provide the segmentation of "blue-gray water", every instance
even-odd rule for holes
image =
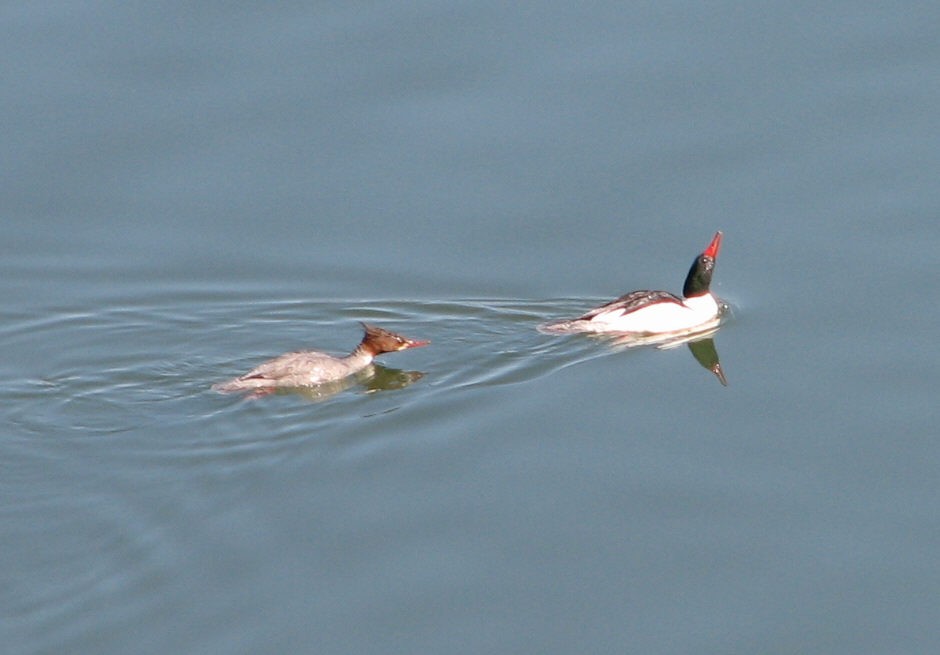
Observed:
[[[9,3],[0,10],[0,59],[4,72],[0,194],[0,639],[5,653],[935,653],[940,651],[940,442],[937,427],[940,217],[940,9],[931,3],[477,3],[292,3],[261,8],[242,3]],[[689,263],[718,228],[726,234],[713,287],[734,309],[714,340],[730,385],[723,387],[685,348],[616,350],[596,338],[541,335],[535,327],[639,287],[679,291]],[[356,344],[362,319],[434,342],[427,348],[386,356],[378,378],[325,399],[282,394],[253,401],[212,393],[210,385],[287,350],[308,346],[340,352]]]

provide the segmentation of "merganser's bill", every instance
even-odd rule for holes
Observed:
[[[362,323],[365,333],[361,343],[348,355],[341,358],[317,351],[303,351],[287,353],[261,364],[244,375],[213,385],[212,389],[224,393],[245,391],[268,392],[281,388],[292,388],[309,387],[338,381],[362,371],[371,364],[374,358],[382,353],[393,352],[427,345],[430,341],[409,339],[379,327]]]
[[[595,308],[576,318],[542,326],[543,331],[557,333],[586,332],[601,333],[631,333],[639,335],[664,335],[679,334],[712,328],[719,323],[722,312],[722,303],[709,291],[717,256],[721,245],[722,234],[719,230],[714,236],[707,248],[694,261],[685,280],[682,298],[665,291],[638,290],[626,294],[610,302]]]

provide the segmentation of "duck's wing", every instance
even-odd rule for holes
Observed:
[[[590,310],[586,313],[573,320],[579,321],[608,320],[620,317],[655,303],[668,302],[683,305],[682,299],[669,292],[663,291],[637,290],[626,294],[614,300]]]

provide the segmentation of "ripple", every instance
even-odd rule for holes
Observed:
[[[456,299],[440,301],[256,299],[217,295],[137,300],[96,309],[63,307],[35,314],[19,313],[0,326],[0,337],[10,353],[3,363],[2,416],[10,430],[1,447],[8,472],[0,482],[5,502],[0,509],[8,540],[22,547],[5,555],[13,604],[5,609],[17,626],[29,626],[31,640],[56,648],[87,626],[103,629],[96,613],[107,615],[107,622],[135,624],[157,609],[151,605],[173,595],[153,591],[174,584],[174,569],[190,566],[184,559],[211,550],[211,544],[194,548],[201,522],[237,504],[238,488],[251,495],[251,477],[269,475],[287,462],[302,461],[308,471],[340,461],[354,464],[400,445],[402,433],[445,442],[450,431],[438,428],[472,420],[480,390],[531,383],[572,366],[617,353],[616,347],[587,337],[543,335],[536,326],[553,317],[573,313],[592,299]],[[430,347],[383,357],[373,377],[303,394],[280,394],[255,400],[216,394],[209,386],[282,352],[307,346],[342,353],[358,343],[362,319],[432,342]]]
[[[20,314],[3,326],[0,336],[16,353],[6,362],[7,374],[0,390],[7,397],[6,418],[23,434],[41,440],[108,440],[128,457],[162,458],[172,467],[214,460],[224,469],[248,462],[288,456],[296,442],[321,437],[343,423],[386,415],[423,399],[473,388],[522,384],[615,351],[591,339],[543,335],[536,328],[548,318],[573,312],[591,302],[591,298],[538,300],[487,298],[420,301],[361,299],[353,301],[288,299],[263,300],[215,295],[157,302],[136,301],[92,311],[82,308],[62,308],[39,315]],[[381,357],[380,376],[333,389],[270,397],[259,401],[223,397],[209,391],[210,385],[287,350],[310,347],[336,352],[348,351],[359,341],[359,320],[371,321],[433,343],[429,348]]]
[[[13,631],[32,643],[46,643],[51,650],[82,630],[82,624],[103,630],[99,609],[107,607],[107,623],[131,614],[136,621],[146,614],[154,586],[171,577],[177,550],[155,518],[128,501],[131,496],[109,482],[103,485],[99,471],[82,466],[73,448],[60,451],[14,448],[7,444],[3,453],[17,475],[16,481],[5,480],[5,501],[0,507],[0,520],[4,525],[5,604],[3,611]],[[124,599],[119,612],[114,611],[109,600],[117,596]]]

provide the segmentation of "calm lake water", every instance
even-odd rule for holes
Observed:
[[[940,159],[940,7],[927,3],[526,4],[438,2],[294,3],[260,9],[241,3],[19,3],[0,8],[0,57],[4,63],[0,321],[0,638],[4,653],[940,653],[939,349]],[[718,228],[726,234],[713,288],[733,309],[713,341],[730,386],[723,387],[686,347],[619,349],[595,337],[542,335],[536,328],[638,287],[680,291],[687,267]],[[375,377],[328,394],[283,394],[252,401],[213,393],[209,386],[285,351],[308,347],[343,352],[357,344],[363,319],[433,342],[430,347],[384,356]]]

